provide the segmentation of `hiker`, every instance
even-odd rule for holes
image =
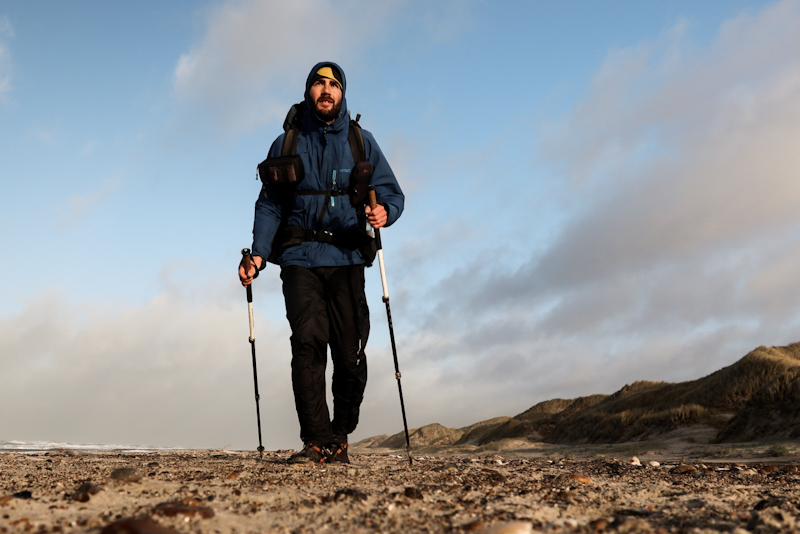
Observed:
[[[273,142],[267,159],[259,168],[264,185],[255,204],[252,255],[254,265],[246,272],[244,261],[238,269],[243,286],[248,286],[269,261],[279,265],[287,316],[291,329],[291,375],[303,449],[290,457],[290,462],[349,462],[347,451],[348,435],[356,428],[367,377],[366,345],[369,333],[369,313],[364,288],[364,268],[374,257],[374,240],[366,233],[367,224],[376,229],[393,224],[403,212],[404,195],[390,167],[373,136],[350,119],[345,97],[346,79],[343,70],[333,62],[322,62],[314,66],[307,78],[303,102],[292,107],[284,125],[285,132]],[[329,345],[333,364],[333,416],[331,420],[326,399],[325,370]],[[374,188],[378,203],[373,210],[366,204],[366,184]]]

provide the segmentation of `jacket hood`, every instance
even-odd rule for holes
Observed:
[[[341,110],[337,119],[347,114],[347,104],[345,96],[347,84],[345,72],[343,70],[339,65],[333,62],[319,62],[310,71],[306,80],[304,98],[308,110],[313,110],[311,101],[310,103],[309,91],[316,72],[321,68],[327,66],[334,67],[341,74],[342,94],[342,103]]]

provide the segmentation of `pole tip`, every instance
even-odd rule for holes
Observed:
[[[243,256],[247,256],[250,255],[251,252],[249,248],[243,248],[241,252]]]

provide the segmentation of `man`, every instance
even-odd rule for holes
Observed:
[[[364,290],[365,240],[347,239],[357,234],[364,238],[364,219],[375,229],[391,225],[403,212],[404,196],[390,167],[372,135],[362,129],[364,160],[372,165],[370,182],[379,202],[373,210],[360,199],[351,199],[346,195],[355,181],[355,152],[347,136],[351,127],[345,98],[346,80],[343,70],[335,63],[323,62],[313,67],[306,81],[304,102],[296,106],[283,128],[288,132],[292,124],[297,125],[296,152],[303,164],[292,169],[305,176],[290,186],[266,183],[256,203],[252,245],[254,269],[240,264],[239,275],[243,285],[249,285],[274,251],[273,260],[280,265],[287,315],[292,332],[292,383],[304,449],[290,457],[291,462],[349,462],[347,451],[348,435],[356,428],[367,377],[365,349],[369,332],[369,312]],[[329,345],[334,369],[332,382],[333,416],[331,420],[326,400],[325,373]],[[268,158],[286,157],[285,133],[273,141]],[[290,119],[296,110],[298,118]]]

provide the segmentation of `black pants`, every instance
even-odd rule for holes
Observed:
[[[367,366],[364,351],[369,333],[369,312],[364,291],[364,265],[310,268],[295,266],[284,267],[281,272],[287,315],[292,332],[291,340],[292,354],[292,379],[295,402],[301,429],[300,436],[304,444],[313,441],[327,444],[342,441],[356,428],[367,377]],[[331,421],[326,399],[325,378],[328,345],[334,368],[332,383],[334,417]]]

